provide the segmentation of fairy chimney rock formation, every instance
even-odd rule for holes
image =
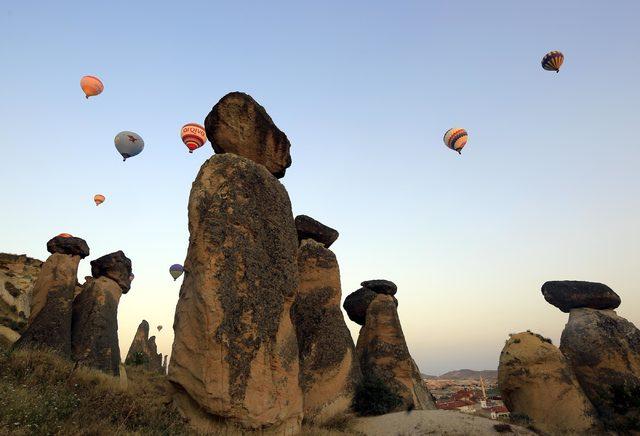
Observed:
[[[162,370],[162,355],[158,354],[155,342],[155,336],[149,337],[149,324],[146,320],[142,320],[138,327],[133,339],[125,360],[125,364],[135,366],[140,365],[147,370],[161,372]]]
[[[77,281],[77,273],[80,260],[89,255],[89,249],[86,242],[82,238],[57,236],[47,242],[47,250],[52,253],[43,265],[32,292],[31,312],[27,329],[15,344],[17,348],[28,347],[48,348],[67,358],[71,358],[71,341],[72,307]]]
[[[539,335],[528,332],[523,332],[511,336],[501,352],[498,371],[498,384],[506,405],[512,414],[524,415],[532,420],[534,427],[546,434],[598,434],[601,429],[595,410],[585,395],[567,361],[558,348]]]
[[[580,308],[587,308],[604,310],[617,308],[621,302],[620,297],[610,288],[603,284],[594,282],[576,281],[549,281],[543,285],[541,291],[546,301],[558,308],[563,312],[568,313],[573,309]]]
[[[274,123],[264,108],[255,101],[250,95],[240,92],[233,92],[224,96],[212,109],[205,119],[205,128],[207,137],[211,143],[215,152],[219,154],[226,153],[232,153],[249,159],[266,167],[275,177],[280,178],[284,177],[286,170],[291,164],[290,147],[291,145],[287,137]]]
[[[117,314],[119,302],[123,293],[127,293],[130,287],[129,278],[131,274],[131,262],[121,250],[101,257],[91,262],[93,277],[87,277],[82,289],[73,302],[72,335],[72,358],[77,362],[115,375],[119,375],[119,366],[121,359],[118,337],[118,327]],[[127,276],[127,280],[122,279]]]
[[[583,390],[597,410],[607,429],[623,433],[631,429],[640,430],[640,331],[631,322],[619,316],[612,310],[600,310],[588,308],[571,309],[568,322],[562,332],[560,349],[569,362]]]
[[[395,299],[390,295],[378,293],[368,305],[366,312],[365,323],[360,331],[356,347],[356,351],[363,377],[374,377],[380,380],[394,393],[400,397],[401,403],[394,411],[414,409],[418,410],[435,409],[435,405],[430,394],[424,385],[418,368],[410,354],[404,337],[397,311]]]
[[[301,242],[306,239],[312,239],[319,243],[323,244],[325,248],[329,248],[337,239],[339,235],[338,231],[330,227],[325,225],[314,219],[306,215],[300,215],[295,217],[295,224],[299,242]]]
[[[298,383],[299,365],[297,340],[290,316],[298,285],[297,250],[298,243],[289,197],[285,189],[266,167],[247,158],[230,153],[214,155],[203,164],[192,186],[188,207],[190,239],[184,267],[185,273],[175,314],[174,327],[175,336],[168,379],[176,386],[175,401],[181,411],[204,431],[222,418],[245,428],[294,433],[299,431],[302,417],[302,393]],[[270,129],[257,105],[245,96],[232,94],[218,104],[234,110],[214,109],[207,119],[207,132],[211,140],[237,141],[241,131],[250,139],[270,145],[277,132],[273,129],[270,135],[255,127],[258,121]],[[215,130],[223,127],[220,112],[233,128],[228,137]],[[253,127],[246,131],[241,126],[249,121],[244,117],[257,117],[248,124]],[[241,148],[247,145],[241,141],[237,146]]]
[[[299,280],[298,293],[292,312],[292,318],[297,332],[300,361],[300,382],[304,397],[304,421],[321,423],[349,410],[357,384],[361,377],[353,342],[340,308],[341,290],[339,266],[335,254],[321,243],[311,239],[304,239],[298,250],[298,258]]]
[[[385,282],[378,286],[374,285],[375,289],[382,289],[387,292],[378,292],[373,289],[366,287],[361,288],[353,292],[346,297],[343,306],[349,318],[354,322],[362,326],[365,324],[367,310],[369,305],[375,298],[378,293],[393,295],[397,291],[396,285],[392,282],[385,280],[371,280],[360,283],[362,287],[373,282]],[[396,308],[398,307],[398,300],[393,296],[393,300]],[[389,292],[393,290],[393,294]]]
[[[0,253],[0,345],[9,346],[17,340],[27,324],[31,310],[30,309],[33,289],[44,262],[22,255]]]

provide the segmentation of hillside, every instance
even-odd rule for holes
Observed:
[[[481,370],[461,369],[447,372],[439,376],[430,375],[421,373],[422,378],[428,380],[435,380],[439,379],[444,380],[463,380],[478,379],[481,377],[486,380],[497,380],[497,370]]]

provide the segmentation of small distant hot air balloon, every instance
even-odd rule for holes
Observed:
[[[137,155],[143,151],[144,147],[144,142],[142,138],[136,133],[129,131],[122,131],[115,136],[114,143],[117,150],[123,157],[123,161],[126,161],[126,159]]]
[[[134,273],[133,275],[132,273],[129,278],[131,282],[132,280],[133,282],[133,280],[135,277]]]
[[[190,153],[205,144],[207,140],[206,133],[204,127],[198,124],[194,123],[188,123],[182,127],[181,132],[181,138],[184,143],[188,148]]]
[[[461,154],[461,151],[467,143],[468,135],[466,130],[462,128],[450,128],[445,134],[443,139],[446,146],[451,149]]]
[[[94,201],[96,205],[97,207],[105,201],[105,196],[101,194],[96,194],[94,197]]]
[[[104,86],[101,80],[97,77],[88,75],[81,78],[80,84],[83,91],[87,99],[92,96],[98,95],[104,90]]]
[[[69,238],[74,237],[71,234],[67,233],[61,233],[57,236],[60,237],[65,238]]]
[[[157,328],[158,331],[160,331],[164,328],[163,327],[162,325],[158,325]]]
[[[562,66],[564,59],[564,55],[559,51],[551,51],[544,56],[541,62],[543,69],[549,71],[555,71],[558,73],[561,66]]]
[[[178,278],[183,274],[184,270],[183,266],[179,264],[175,264],[171,266],[169,270],[170,274],[174,279],[174,282]]]

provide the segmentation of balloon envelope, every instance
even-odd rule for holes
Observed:
[[[183,142],[187,147],[191,153],[196,149],[202,146],[207,140],[206,133],[204,127],[199,124],[195,123],[188,123],[182,127],[181,132],[181,138]]]
[[[61,233],[57,236],[59,237],[68,238],[72,237],[72,235],[68,233]]]
[[[105,196],[101,194],[96,194],[94,197],[94,201],[96,204],[97,207],[105,201]]]
[[[142,138],[137,133],[129,131],[122,131],[115,136],[114,143],[116,148],[119,153],[123,156],[123,160],[137,155],[143,151],[144,147],[144,142]]]
[[[451,149],[458,152],[460,154],[463,147],[466,145],[468,137],[467,131],[465,129],[456,127],[448,130],[445,134],[443,139],[446,146]]]
[[[81,87],[87,99],[91,96],[95,96],[100,94],[103,90],[104,86],[102,82],[98,77],[92,76],[82,76],[80,83]]]
[[[184,270],[183,266],[179,264],[175,264],[171,266],[169,270],[170,274],[174,279],[174,281],[182,275]]]
[[[158,331],[161,331],[163,327],[162,325],[158,325],[157,328]]]
[[[544,56],[541,62],[543,69],[549,71],[554,71],[558,72],[563,63],[564,59],[564,55],[559,51],[551,51]]]

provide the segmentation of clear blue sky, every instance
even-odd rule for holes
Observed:
[[[170,352],[173,315],[179,287],[168,275],[168,265],[184,261],[188,240],[186,208],[190,186],[200,166],[213,152],[209,143],[190,156],[177,135],[182,123],[203,121],[210,108],[228,91],[247,91],[263,105],[291,140],[293,164],[283,181],[291,197],[295,214],[306,213],[338,229],[342,234],[334,246],[342,271],[343,297],[368,278],[389,278],[399,285],[400,316],[411,351],[423,372],[438,373],[457,368],[494,368],[507,333],[530,328],[557,340],[567,317],[543,301],[539,286],[548,279],[580,279],[606,282],[622,296],[621,315],[640,323],[640,224],[640,142],[638,138],[640,86],[640,3],[636,1],[440,1],[278,2],[59,2],[7,1],[0,6],[0,110],[1,182],[0,250],[46,259],[46,240],[64,231],[87,239],[93,258],[121,248],[132,260],[136,279],[130,293],[122,297],[119,315],[121,346],[124,355],[141,318],[166,326],[157,339],[162,353]],[[123,163],[113,146],[113,137],[121,130],[134,130],[146,140],[144,153]],[[441,136],[453,125],[469,130],[469,142],[461,157],[444,147]],[[86,74],[101,76],[106,88],[102,95],[85,101],[78,82]],[[539,60],[549,50],[562,50],[567,58],[560,74],[542,71]],[[91,199],[96,192],[106,194],[107,201],[96,209]],[[81,277],[89,273],[88,259],[81,264]]]

